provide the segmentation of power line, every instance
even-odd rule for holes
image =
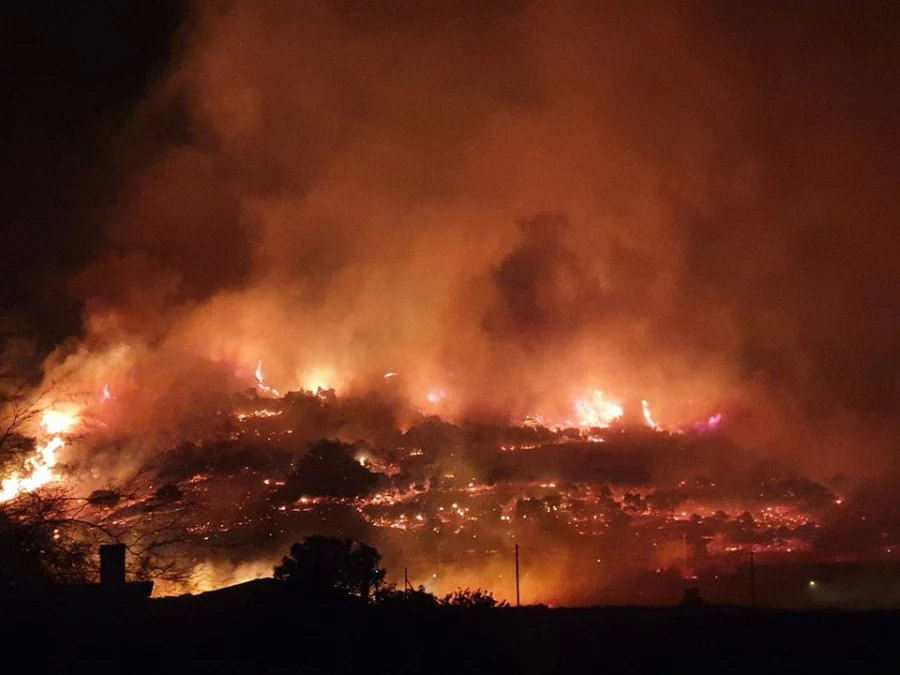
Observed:
[[[596,561],[649,562],[656,560],[659,556],[617,556],[575,553],[563,551],[542,549],[516,544],[516,548],[541,554]],[[440,564],[477,560],[515,551],[515,547],[511,549],[499,549],[481,554],[454,556],[456,557],[428,559],[418,558],[407,559],[409,563]],[[692,558],[707,559],[738,558],[749,556],[749,551],[738,551],[699,555]]]
[[[509,552],[508,548],[494,551],[482,554],[463,556],[453,558],[435,559],[408,559],[408,562],[412,563],[433,564],[442,564],[456,562],[463,562],[471,560],[476,560],[494,556]]]

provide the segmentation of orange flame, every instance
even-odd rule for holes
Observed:
[[[655,421],[652,416],[649,406],[648,400],[642,400],[641,402],[643,418],[648,426],[656,430],[659,430],[659,426]]]
[[[40,424],[46,438],[25,461],[25,474],[15,472],[0,481],[0,504],[9,501],[24,493],[33,491],[61,477],[53,471],[58,462],[57,451],[65,446],[63,435],[71,431],[80,421],[78,412],[49,409],[43,414]]]
[[[280,397],[280,391],[268,386],[264,383],[262,367],[262,360],[259,360],[255,370],[255,375],[257,382],[257,388],[262,391],[269,393],[276,397]]]
[[[576,400],[575,405],[577,424],[580,428],[607,427],[614,421],[624,415],[624,408],[617,402],[612,400],[601,390],[593,390],[589,397]]]

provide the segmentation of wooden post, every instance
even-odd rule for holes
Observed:
[[[520,585],[519,562],[519,546],[517,542],[515,545],[515,572],[516,594],[516,606],[519,607],[520,605]]]

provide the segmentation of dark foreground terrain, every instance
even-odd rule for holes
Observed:
[[[0,626],[4,642],[4,672],[113,673],[499,673],[786,672],[850,673],[896,672],[900,617],[898,612],[782,611],[710,606],[651,608],[619,607],[579,609],[516,608],[480,609],[369,606],[317,607],[301,604],[274,581],[266,580],[203,595],[168,599],[123,601],[105,598],[100,594],[31,594],[4,598]]]

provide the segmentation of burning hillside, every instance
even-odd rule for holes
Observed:
[[[759,462],[730,440],[722,413],[668,428],[656,422],[646,399],[631,407],[597,390],[571,403],[572,418],[553,425],[538,413],[516,423],[450,422],[391,397],[397,375],[383,379],[384,390],[363,396],[340,396],[332,389],[281,393],[267,384],[259,364],[249,387],[220,397],[213,409],[206,400],[194,414],[209,417],[193,427],[191,436],[156,435],[154,449],[115,423],[116,405],[126,405],[109,385],[76,413],[47,409],[40,422],[47,439],[24,461],[25,473],[5,479],[7,501],[47,485],[61,486],[87,503],[80,517],[107,529],[135,534],[165,530],[168,544],[162,553],[182,570],[180,581],[160,585],[161,593],[213,587],[268,572],[291,542],[316,532],[369,540],[384,552],[389,569],[407,569],[409,580],[440,592],[461,585],[485,585],[510,598],[509,551],[517,543],[528,561],[524,582],[531,601],[578,603],[605,600],[660,601],[665,592],[649,590],[642,575],[727,573],[746,563],[747,554],[805,559],[890,558],[900,528],[872,540],[856,537],[848,549],[823,548],[822,543],[846,530],[841,479],[826,485],[797,474],[783,464]],[[121,454],[132,447],[144,453],[123,463]],[[65,434],[78,437],[63,449]]]

